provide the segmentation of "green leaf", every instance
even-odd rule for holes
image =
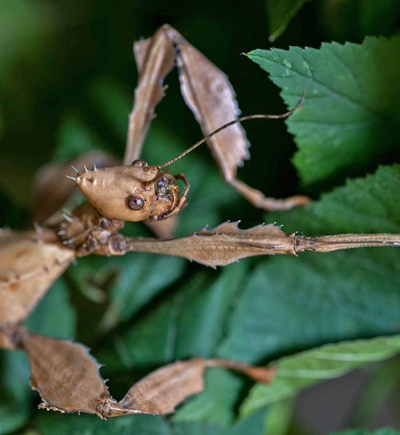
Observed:
[[[51,412],[41,412],[37,414],[34,423],[34,428],[39,431],[41,435],[79,435],[83,434],[88,435],[104,435],[108,434],[123,435],[190,435],[241,435],[245,432],[253,434],[261,434],[265,410],[261,411],[240,421],[236,424],[229,428],[225,428],[217,424],[210,424],[198,422],[194,423],[172,423],[167,421],[164,417],[144,415],[128,416],[121,418],[111,418],[106,421],[102,421],[96,416],[84,414],[81,415],[73,414],[67,416],[59,413]]]
[[[243,435],[244,433],[255,434],[263,434],[263,425],[265,410],[260,410],[260,411],[246,418],[241,419],[235,424],[229,427],[224,427],[220,425],[201,422],[183,423],[172,423],[173,435]]]
[[[283,33],[286,29],[291,19],[292,19],[308,0],[267,0],[267,5],[270,39],[274,40]]]
[[[381,167],[372,175],[347,181],[345,186],[335,189],[329,193],[323,194],[320,201],[316,201],[305,207],[292,210],[287,213],[271,213],[266,216],[266,221],[276,221],[284,226],[285,231],[300,231],[309,235],[315,235],[347,233],[396,233],[400,232],[400,203],[397,197],[397,193],[400,189],[400,165]],[[393,254],[393,249],[388,251]]]
[[[30,405],[32,394],[29,384],[29,364],[25,354],[21,351],[10,352],[10,351],[1,350],[0,353],[1,370],[0,377],[1,392],[0,405],[0,435],[7,434],[16,430],[23,426],[26,422],[30,413]]]
[[[300,350],[314,347],[325,343],[391,333],[400,329],[397,315],[400,311],[399,276],[400,267],[399,254],[392,250],[392,255],[381,250],[372,248],[369,252],[361,250],[327,254],[304,253],[298,258],[276,257],[260,264],[249,279],[245,290],[241,293],[236,310],[232,315],[230,328],[220,352],[223,357],[244,360],[250,363],[258,363],[263,360],[272,358],[283,353],[291,353]]]
[[[79,415],[75,414],[67,415],[56,412],[40,412],[36,414],[35,427],[42,435],[106,435],[110,434],[127,435],[135,434],[140,435],[172,435],[167,422],[163,417],[159,416],[140,415],[134,416],[125,416],[122,418],[111,418],[106,421],[102,420],[96,416],[85,414]]]
[[[399,283],[400,255],[398,248],[369,248],[321,254],[317,253],[301,253],[298,258],[276,257],[266,261],[262,260],[248,281],[245,291],[241,293],[236,310],[231,320],[232,326],[221,351],[223,356],[255,362],[287,352],[308,348],[330,342],[372,336],[399,331],[398,314],[400,307]],[[400,164],[393,167],[382,167],[375,174],[363,179],[350,180],[345,187],[339,188],[306,207],[286,213],[271,213],[266,216],[266,222],[275,221],[284,225],[285,230],[305,232],[310,236],[333,233],[390,231],[400,232],[400,209],[397,194],[400,183]]]
[[[211,272],[217,277],[210,279],[204,271],[197,274],[187,283],[171,296],[157,306],[147,315],[121,335],[115,337],[111,346],[105,346],[97,356],[98,360],[106,364],[106,368],[111,371],[128,367],[148,365],[161,365],[177,359],[182,359],[200,355],[207,357],[218,357],[218,345],[223,338],[237,293],[241,287],[247,269],[244,261],[223,270],[219,277],[216,271]],[[226,424],[230,423],[234,417],[234,405],[244,381],[231,372],[226,372],[222,369],[208,370],[206,377],[206,391],[188,400],[174,416],[175,421],[210,421]]]
[[[327,343],[393,333],[399,331],[398,313],[400,309],[399,285],[400,253],[397,248],[370,248],[325,254],[301,253],[298,258],[275,257],[266,261],[262,259],[247,283],[245,290],[240,294],[226,339],[220,349],[220,356],[244,360],[253,363]],[[286,213],[267,214],[266,221],[284,222],[286,231],[304,230],[310,235],[357,231],[400,231],[399,217],[400,213],[396,186],[400,186],[400,165],[392,167],[381,167],[377,173],[366,178],[349,181],[347,185],[323,196],[322,200],[303,208]]]
[[[400,98],[400,36],[389,39],[384,38],[367,37],[361,45],[349,43],[342,45],[335,43],[323,43],[320,49],[292,47],[288,51],[279,49],[265,50],[255,50],[247,55],[268,72],[272,81],[282,89],[282,97],[289,106],[294,106],[305,88],[307,93],[303,107],[291,116],[287,123],[290,132],[295,135],[295,140],[299,149],[294,158],[294,163],[304,184],[308,185],[323,181],[337,181],[349,174],[359,174],[374,166],[378,160],[389,153],[398,151],[400,109],[397,102]]]
[[[238,398],[238,393],[243,386],[243,380],[230,371],[218,369],[212,369],[206,371],[205,378],[205,391],[190,399],[182,405],[173,419],[175,422],[193,422],[197,421],[218,423],[223,426],[227,426],[234,421],[236,415],[235,410],[235,405]]]
[[[292,398],[280,401],[268,407],[268,412],[265,421],[265,428],[264,432],[266,435],[270,434],[279,435],[286,435],[288,432],[293,418],[293,414],[295,409],[296,400]]]
[[[389,337],[381,337],[368,340],[362,340],[329,345],[280,359],[273,364],[279,369],[270,385],[263,385],[259,384],[252,388],[248,397],[241,407],[242,414],[247,415],[267,405],[292,396],[301,389],[321,381],[338,377],[346,373],[350,370],[370,362],[384,360],[400,352],[400,335]]]
[[[130,367],[134,365],[161,364],[198,355],[214,357],[217,344],[222,339],[226,320],[231,312],[231,301],[234,297],[243,278],[245,267],[244,263],[238,263],[232,268],[223,270],[220,276],[214,271],[215,277],[207,279],[207,274],[203,271],[196,273],[193,278],[171,296],[154,307],[152,311],[115,338],[127,350],[131,363],[126,366],[108,349],[99,359],[112,369],[120,367]],[[113,351],[118,353],[118,348]],[[152,342],[152,346],[147,345]]]
[[[182,274],[186,263],[182,259],[175,257],[159,256],[142,253],[130,253],[123,257],[96,257],[79,259],[77,266],[70,269],[68,273],[76,285],[85,295],[95,303],[93,307],[95,317],[92,324],[92,332],[98,328],[103,333],[117,326],[120,322],[127,321],[155,296],[178,279]],[[82,303],[84,310],[87,304]]]
[[[76,332],[76,312],[74,308],[71,304],[68,297],[68,289],[63,279],[59,279],[52,285],[50,289],[39,302],[35,309],[26,321],[26,326],[29,331],[54,337],[59,338],[69,339],[75,336]]]

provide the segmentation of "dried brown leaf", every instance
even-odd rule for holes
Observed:
[[[147,57],[149,53],[149,47],[151,46],[153,38],[151,37],[149,38],[140,40],[135,43],[133,48],[134,52],[134,55],[137,67],[139,77],[139,79],[142,74],[144,65]]]
[[[116,402],[111,399],[101,411],[107,417],[113,417],[132,413],[163,414],[173,413],[176,407],[187,398],[204,390],[204,374],[207,367],[220,367],[229,368],[240,372],[259,382],[269,383],[276,372],[276,368],[255,367],[234,360],[216,359],[204,359],[200,357],[184,361],[178,361],[163,367],[151,373],[132,387],[120,402]]]
[[[21,346],[27,353],[31,369],[31,385],[33,389],[38,391],[43,401],[39,407],[64,412],[84,412],[96,414],[103,418],[103,416],[99,411],[99,407],[111,397],[104,382],[99,373],[99,364],[89,353],[87,348],[80,344],[65,340],[55,339],[35,334],[31,334],[22,329]]]
[[[176,406],[188,397],[204,390],[204,372],[206,367],[204,358],[197,358],[186,361],[178,361],[163,367],[151,373],[132,387],[120,402],[116,402],[110,401],[102,411],[106,417],[112,417],[132,413],[161,414],[166,414],[174,412]]]
[[[99,364],[89,353],[87,348],[80,344],[29,333],[21,328],[20,346],[27,352],[31,368],[31,382],[32,388],[38,391],[43,401],[39,407],[64,412],[85,412],[95,414],[102,418],[117,416],[134,413],[159,414],[165,414],[173,412],[176,406],[187,397],[203,390],[204,382],[205,360],[198,358],[183,362],[179,361],[156,370],[133,386],[121,401],[117,402],[110,396],[109,391],[99,373]]]
[[[237,118],[240,113],[233,88],[229,81],[228,77],[199,51],[190,44],[174,29],[170,27],[169,32],[171,38],[179,49],[177,56],[182,94],[187,104],[193,112],[202,129],[205,136],[225,124]],[[249,144],[244,130],[240,124],[235,124],[207,141],[214,157],[217,162],[226,181],[236,178],[237,167],[243,165],[243,160],[249,158],[248,148]]]
[[[269,383],[275,372],[275,368],[254,367],[240,362],[229,360],[195,358],[185,361],[178,361],[154,371],[134,385],[120,402],[115,401],[110,395],[104,381],[99,373],[99,365],[83,345],[66,340],[56,339],[30,333],[22,327],[13,332],[13,344],[22,347],[27,353],[31,368],[31,387],[38,391],[43,401],[41,408],[69,413],[74,412],[83,412],[95,414],[102,418],[138,413],[164,415],[174,412],[176,407],[188,397],[204,390],[204,373],[207,367],[225,367],[241,372],[260,382]]]
[[[51,230],[41,229],[37,231],[20,231],[4,230],[0,232],[0,328],[24,320],[50,286],[68,266],[75,256],[74,252],[61,244]]]
[[[135,101],[132,113],[130,113],[127,143],[124,159],[124,164],[126,165],[139,158],[145,137],[150,123],[154,116],[154,109],[157,103],[162,99],[164,91],[162,83],[164,78],[174,66],[175,58],[175,48],[171,42],[164,26],[162,26],[153,37],[146,40],[137,42],[134,47],[135,56],[138,64],[139,76],[138,84],[135,90]]]

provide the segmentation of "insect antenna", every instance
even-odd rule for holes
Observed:
[[[218,128],[206,136],[186,150],[177,156],[172,159],[167,161],[160,165],[156,165],[160,168],[163,168],[168,166],[180,159],[191,152],[212,137],[221,131],[239,122],[255,119],[280,119],[285,118],[292,114],[303,102],[306,93],[305,89],[299,101],[294,108],[287,112],[283,114],[277,115],[255,114],[255,115],[244,116],[237,119],[229,122]]]

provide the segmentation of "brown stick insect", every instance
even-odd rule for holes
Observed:
[[[10,349],[23,348],[30,360],[32,388],[38,391],[42,399],[40,407],[65,412],[89,412],[103,418],[135,413],[169,414],[187,397],[204,390],[203,374],[207,367],[221,366],[237,370],[260,382],[270,382],[275,368],[253,367],[237,361],[199,358],[172,363],[157,370],[133,386],[121,401],[114,400],[99,373],[98,365],[87,349],[80,344],[30,333],[22,326],[23,322],[52,284],[76,258],[92,254],[112,256],[137,251],[180,256],[208,266],[224,266],[248,256],[282,254],[294,255],[305,250],[324,252],[355,247],[378,246],[396,246],[400,244],[400,234],[355,234],[313,237],[300,236],[295,233],[285,233],[275,224],[262,225],[246,230],[239,229],[236,223],[224,223],[213,229],[204,228],[186,237],[157,239],[128,237],[119,233],[126,221],[135,222],[146,220],[162,227],[187,205],[189,183],[184,174],[171,175],[163,170],[206,141],[226,181],[254,205],[269,210],[285,210],[310,202],[304,195],[278,200],[268,197],[236,179],[236,170],[248,156],[248,144],[243,128],[237,122],[256,117],[282,118],[290,115],[302,102],[286,114],[276,116],[258,115],[238,119],[238,110],[233,89],[225,75],[172,28],[166,25],[159,29],[153,37],[136,43],[134,49],[140,77],[135,93],[135,104],[129,120],[128,138],[123,166],[118,166],[116,161],[104,156],[85,156],[85,162],[92,158],[100,165],[78,171],[71,177],[88,201],[68,213],[59,211],[75,184],[68,180],[59,180],[60,168],[43,173],[38,185],[36,218],[37,222],[33,230],[22,231],[4,230],[0,232],[0,347]],[[206,137],[178,156],[162,164],[151,165],[140,159],[141,149],[157,104],[164,94],[163,79],[176,62],[178,66],[181,88],[185,101],[194,113]],[[186,183],[181,195],[177,179]],[[83,165],[79,158],[73,165]]]

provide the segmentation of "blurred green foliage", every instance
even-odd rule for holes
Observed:
[[[181,212],[177,235],[189,234],[207,224],[213,226],[228,219],[242,221],[242,229],[264,221],[284,223],[286,231],[305,231],[308,235],[345,232],[399,232],[399,167],[391,165],[400,159],[397,100],[400,91],[398,36],[400,8],[398,0],[316,0],[308,2],[286,0],[283,4],[272,0],[180,2],[103,1],[0,0],[0,226],[28,227],[36,169],[54,160],[65,160],[96,147],[123,156],[128,118],[137,75],[131,48],[135,40],[152,35],[165,22],[177,28],[190,42],[227,73],[235,89],[243,114],[284,112],[284,102],[292,106],[304,88],[309,91],[304,108],[287,121],[295,142],[282,122],[255,121],[245,125],[250,140],[252,158],[239,173],[240,178],[271,196],[281,197],[308,192],[317,201],[302,210],[270,214],[254,209],[223,181],[205,146],[176,163],[173,171],[186,173],[191,183],[189,206]],[[102,375],[110,378],[111,392],[118,400],[136,380],[160,364],[197,355],[231,357],[259,364],[286,356],[301,363],[297,352],[330,343],[399,333],[399,254],[394,247],[327,254],[304,254],[299,258],[248,259],[216,271],[178,259],[133,253],[121,258],[85,258],[69,269],[42,300],[27,322],[31,330],[51,336],[76,339],[91,347],[93,354],[104,364]],[[18,431],[47,434],[76,433],[238,435],[243,433],[283,435],[311,433],[295,419],[292,403],[283,402],[268,408],[268,393],[255,387],[248,400],[260,394],[260,406],[249,403],[259,411],[242,418],[239,409],[253,385],[246,379],[216,368],[207,374],[207,391],[187,401],[172,418],[133,416],[102,422],[94,416],[65,415],[35,410],[39,397],[29,390],[29,368],[24,353],[0,351],[0,434]],[[176,71],[169,76],[167,96],[158,108],[142,157],[154,164],[167,160],[201,138],[201,131],[181,98]],[[338,122],[359,116],[366,104],[379,131],[345,127]],[[265,52],[263,66],[282,90],[282,98],[267,73],[240,53],[271,48],[270,35],[280,35],[272,45],[280,50]],[[311,69],[319,80],[301,80],[301,68]],[[142,224],[127,226],[136,235],[151,235]],[[399,391],[398,378],[380,399]],[[357,45],[327,44],[319,51],[322,41],[349,42]],[[314,95],[321,84],[336,91]],[[371,386],[382,366],[368,372]],[[314,50],[287,49],[291,46],[310,47]],[[365,39],[366,34],[391,38]],[[370,414],[359,423],[368,427]],[[363,101],[349,108],[349,100]],[[390,121],[382,120],[382,106]],[[291,160],[298,146],[299,150],[292,166]],[[295,63],[304,54],[306,63]],[[347,62],[343,68],[335,56]],[[354,178],[344,185],[345,176]]]
[[[396,430],[392,428],[383,428],[375,431],[369,431],[362,429],[355,429],[347,431],[339,432],[335,432],[330,435],[399,435],[400,431]]]

